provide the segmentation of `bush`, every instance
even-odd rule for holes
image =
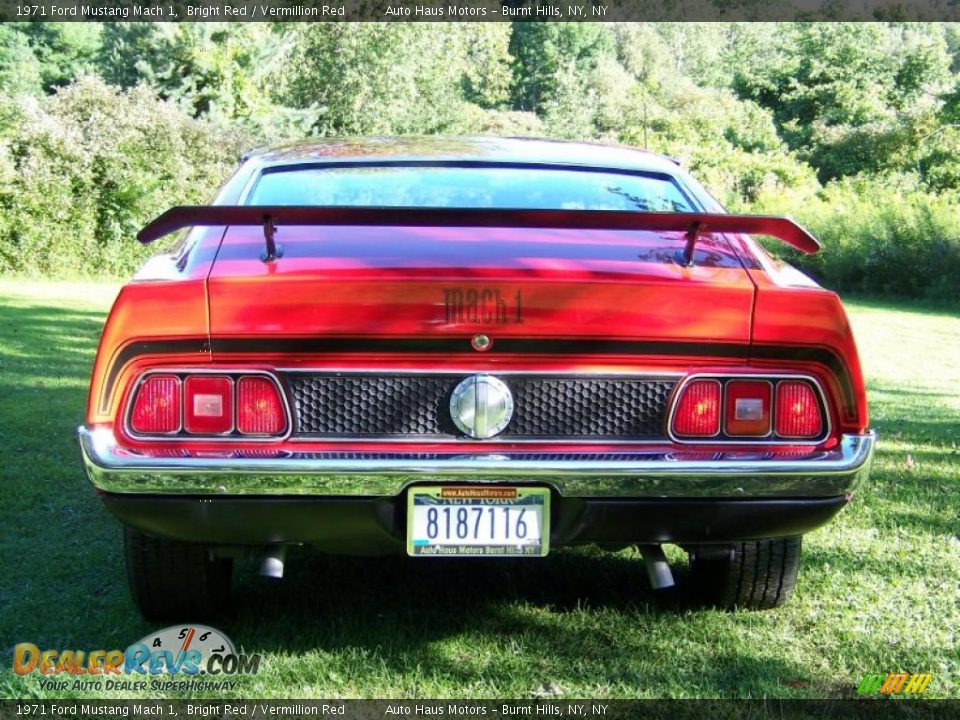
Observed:
[[[783,249],[783,245],[769,246],[772,251],[808,272],[825,285],[834,289],[951,301],[960,301],[960,206],[956,195],[936,195],[923,191],[902,176],[896,181],[877,179],[852,179],[830,184],[819,193],[803,200],[766,197],[753,206],[753,211],[790,214],[821,239],[824,247],[819,254],[811,256]]]
[[[45,99],[0,97],[0,271],[51,274],[130,274],[152,251],[137,244],[135,234],[144,223],[173,204],[204,203],[233,168],[244,142],[237,132],[190,118],[146,88],[121,91],[93,78],[85,78]]]

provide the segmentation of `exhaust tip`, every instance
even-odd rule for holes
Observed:
[[[267,549],[261,562],[259,572],[261,576],[276,580],[283,579],[285,559],[285,546],[279,545]]]
[[[660,545],[642,545],[637,547],[642,555],[651,586],[655,590],[662,590],[674,587],[675,583],[670,567]]]

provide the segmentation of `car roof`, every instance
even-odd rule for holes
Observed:
[[[444,162],[477,162],[561,165],[575,167],[579,166],[679,174],[678,163],[668,157],[644,150],[598,143],[510,137],[456,137],[422,136],[418,137],[386,137],[344,138],[304,141],[252,151],[243,158],[254,162],[262,168],[274,168],[299,164],[363,162],[375,164],[379,161]]]

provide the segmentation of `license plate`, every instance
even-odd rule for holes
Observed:
[[[537,557],[547,556],[549,546],[549,490],[545,488],[449,486],[411,488],[408,492],[408,516],[407,549],[410,556],[467,556],[490,557],[516,556]]]

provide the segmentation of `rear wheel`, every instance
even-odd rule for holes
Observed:
[[[796,582],[801,551],[801,536],[785,538],[769,539],[738,543],[721,551],[705,548],[691,550],[690,557],[691,582],[700,599],[710,605],[724,609],[768,609],[781,606],[788,600]]]
[[[193,621],[213,618],[226,604],[232,579],[232,559],[214,558],[206,546],[154,537],[125,526],[124,531],[125,558],[128,580],[132,595],[142,615],[147,619]]]

